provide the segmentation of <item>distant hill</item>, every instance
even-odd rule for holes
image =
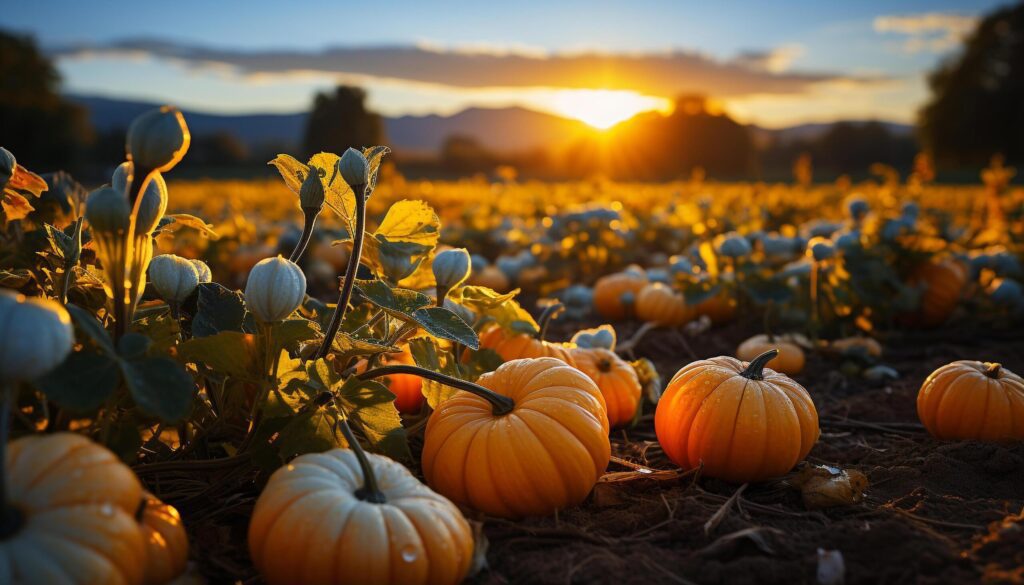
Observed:
[[[385,118],[385,130],[389,146],[399,151],[427,154],[438,152],[447,137],[457,134],[473,138],[489,149],[498,152],[512,152],[563,144],[591,129],[583,122],[519,107],[503,108],[470,108],[450,116],[432,115]],[[222,132],[231,133],[251,147],[271,144],[285,148],[296,149],[300,143],[307,117],[307,113],[275,114],[218,114],[184,110],[192,134],[199,136]],[[67,97],[88,110],[93,126],[100,132],[125,129],[133,118],[158,104],[101,97],[72,95]],[[809,123],[778,129],[749,126],[758,144],[811,140],[825,133],[834,123]],[[910,135],[914,126],[891,122],[882,122],[893,134]]]
[[[770,141],[783,144],[799,141],[811,141],[823,135],[833,126],[840,123],[863,124],[869,120],[844,120],[843,121],[812,123],[807,123],[776,129],[765,128],[754,125],[749,126],[757,142],[762,143]],[[897,122],[879,121],[892,134],[898,136],[908,136],[914,133],[914,126]]]
[[[487,148],[501,152],[521,151],[565,142],[590,128],[582,122],[518,107],[496,109],[470,108],[450,116],[431,115],[385,118],[385,131],[389,145],[394,149],[422,153],[438,152],[447,137],[456,134],[474,138]],[[233,134],[250,146],[272,144],[295,147],[300,143],[307,117],[306,113],[280,114],[249,114],[233,115],[198,112],[185,109],[184,113],[192,133],[197,136],[225,132]],[[88,110],[92,124],[100,132],[125,129],[135,116],[159,104],[91,96],[67,96]]]

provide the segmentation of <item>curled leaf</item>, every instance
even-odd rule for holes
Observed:
[[[828,466],[813,466],[809,465],[800,470],[793,478],[789,480],[789,484],[799,489],[806,507],[812,509],[850,505],[860,502],[869,482],[864,474],[856,470],[845,470],[840,468]]]

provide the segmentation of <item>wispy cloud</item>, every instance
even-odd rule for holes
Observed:
[[[248,51],[213,48],[146,39],[99,45],[79,45],[53,49],[50,53],[60,58],[146,56],[174,61],[189,67],[229,68],[242,76],[260,78],[307,73],[362,77],[405,82],[433,84],[458,88],[513,88],[622,89],[658,96],[672,96],[680,93],[697,92],[724,97],[758,94],[799,94],[822,82],[847,81],[867,84],[875,82],[880,78],[852,77],[832,72],[795,72],[787,69],[802,49],[795,46],[782,47],[773,51],[748,52],[733,60],[720,60],[697,53],[677,50],[658,53],[605,53],[594,51],[546,54],[535,50],[478,46],[453,48],[434,45],[378,47],[341,47],[315,51],[294,51],[286,50]]]
[[[787,44],[768,51],[745,51],[733,59],[734,63],[754,70],[775,73],[781,73],[789,70],[793,62],[805,53],[804,46],[797,44]]]
[[[915,14],[880,16],[875,19],[874,28],[876,32],[898,34],[907,37],[900,45],[901,50],[911,53],[926,52],[941,53],[957,47],[974,29],[978,21],[978,17],[960,14],[937,12]]]

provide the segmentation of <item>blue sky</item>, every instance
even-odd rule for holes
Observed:
[[[177,1],[169,11],[165,3],[93,1],[18,2],[5,8],[2,28],[33,34],[45,48],[55,51],[67,91],[169,101],[208,111],[294,111],[306,108],[313,93],[340,80],[359,83],[368,89],[372,106],[390,115],[452,112],[471,105],[520,105],[552,110],[573,100],[557,99],[559,92],[602,85],[562,87],[548,75],[524,75],[511,83],[507,73],[557,56],[591,54],[641,58],[640,65],[669,53],[686,53],[687,60],[651,74],[666,78],[643,86],[640,93],[657,98],[668,97],[672,87],[699,88],[706,72],[717,77],[707,91],[739,119],[777,126],[802,121],[857,117],[875,117],[908,121],[926,95],[924,75],[955,48],[970,20],[1003,3],[985,0],[953,1],[681,2],[654,1],[472,2],[272,2],[259,0],[245,2]],[[339,54],[326,69],[308,65],[311,57],[330,47],[369,49],[385,47],[416,48],[421,53],[396,57],[370,55],[375,59],[412,59],[439,69],[462,66],[460,61],[431,57],[448,53],[487,55],[496,62],[495,74],[410,79],[402,62],[371,70],[347,71],[352,55]],[[288,57],[286,65],[270,71],[239,65],[253,50]],[[197,49],[216,49],[226,55],[193,57]],[[756,90],[758,81],[776,80],[771,91]],[[761,77],[744,77],[737,67],[755,69]],[[153,39],[174,48],[150,51]],[[512,64],[509,55],[529,57]]]

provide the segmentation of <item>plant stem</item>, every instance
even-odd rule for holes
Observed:
[[[1000,363],[988,363],[986,369],[984,373],[991,378],[998,379],[1000,375],[1002,367]]]
[[[338,425],[349,446],[353,451],[358,461],[363,473],[364,479],[364,486],[355,492],[356,497],[363,501],[380,504],[387,502],[386,497],[379,487],[374,472],[366,454],[357,440],[348,423],[346,418],[340,418]]]
[[[445,299],[450,291],[449,287],[444,287],[440,285],[436,285],[436,307],[443,307]]]
[[[359,380],[368,380],[393,374],[409,374],[438,382],[445,385],[467,391],[486,400],[491,404],[493,415],[498,416],[510,413],[514,408],[515,404],[511,398],[494,392],[477,384],[416,366],[408,365],[389,365],[370,370],[356,376]]]
[[[780,354],[779,349],[771,349],[756,357],[748,363],[747,368],[739,375],[751,380],[763,380],[763,370],[767,363]]]
[[[316,221],[321,209],[319,208],[307,208],[302,208],[304,219],[304,223],[302,233],[299,241],[289,257],[290,262],[298,263],[305,252],[310,241],[314,230]]]
[[[554,302],[546,307],[539,318],[539,331],[536,338],[543,341],[545,338],[549,324],[560,312],[564,310],[564,305],[558,302]]]
[[[352,248],[337,306],[325,336],[323,344],[318,351],[315,357],[321,359],[326,357],[329,353],[346,312],[349,303],[356,278],[362,250],[365,228],[366,203],[365,198],[366,184],[352,188],[355,196],[356,225]]]

